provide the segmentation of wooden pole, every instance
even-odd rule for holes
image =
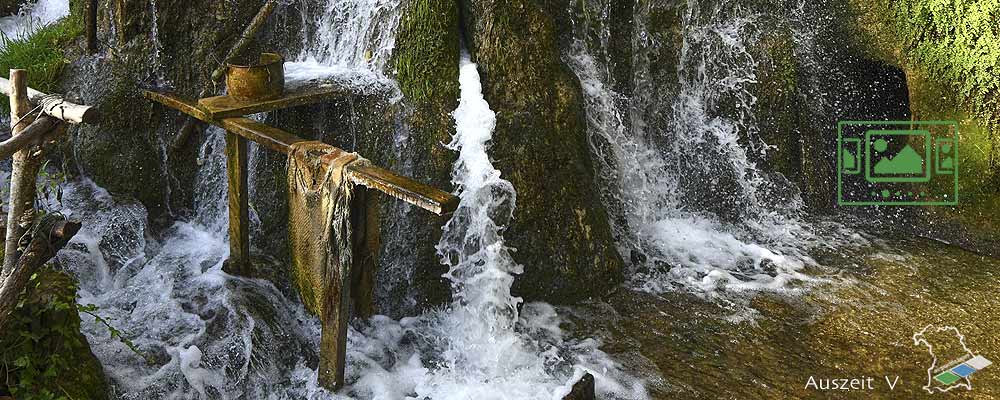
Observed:
[[[86,46],[88,54],[95,54],[97,51],[97,15],[98,7],[97,0],[86,0],[86,12],[85,16],[86,34]]]
[[[329,282],[324,301],[323,314],[319,316],[321,326],[320,359],[318,369],[318,385],[333,391],[340,389],[345,383],[346,350],[351,296],[351,265],[345,265],[338,262],[336,266],[337,271]]]
[[[50,259],[79,231],[81,223],[72,221],[66,221],[51,215],[39,221],[40,225],[23,253],[20,257],[13,253],[8,253],[8,258],[17,260],[16,267],[8,278],[0,282],[0,332],[4,332],[9,321],[10,314],[17,305],[20,294],[27,285],[31,276],[45,263]]]
[[[352,245],[352,286],[351,293],[354,306],[354,316],[365,320],[375,314],[374,291],[375,274],[380,240],[379,233],[378,202],[374,191],[361,186],[355,186],[351,201]]]
[[[44,116],[32,122],[17,135],[12,137],[6,141],[0,143],[0,161],[4,160],[12,156],[18,151],[33,145],[42,145],[51,135],[51,134],[60,123],[59,120],[49,116]]]
[[[248,140],[227,130],[226,135],[226,147],[228,191],[229,224],[230,246],[230,256],[225,265],[226,272],[235,275],[250,276],[249,245],[249,215],[248,192]]]
[[[95,124],[99,122],[101,117],[99,110],[95,107],[76,104],[68,101],[57,95],[50,95],[36,90],[29,87],[26,91],[25,101],[42,106],[42,112],[53,117],[69,123],[76,124],[82,123]],[[11,96],[11,84],[10,80],[0,77],[0,90],[4,95]]]
[[[0,274],[0,280],[5,280],[11,273],[17,262],[17,258],[8,255],[16,254],[18,241],[34,218],[34,205],[36,189],[36,177],[40,164],[41,156],[33,154],[34,148],[30,147],[16,152],[13,157],[10,184],[9,212],[7,218],[7,229],[5,239],[5,257]],[[25,70],[13,69],[10,72],[10,86],[9,91],[12,127],[12,138],[17,136],[29,126],[25,121],[15,124],[19,120],[26,117],[31,108],[27,92],[27,74]]]

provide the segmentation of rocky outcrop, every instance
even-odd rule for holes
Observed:
[[[6,331],[0,334],[0,395],[6,391],[13,394],[17,399],[56,398],[89,399],[96,400],[107,399],[108,388],[102,366],[92,352],[86,338],[80,331],[80,318],[75,304],[77,287],[73,278],[66,273],[44,268],[33,278],[25,292],[22,302],[12,315],[12,323]]]
[[[527,297],[563,303],[601,293],[622,280],[623,263],[615,247],[606,213],[599,197],[590,156],[580,83],[561,60],[556,20],[560,6],[549,9],[532,0],[498,1],[462,1],[466,40],[474,61],[478,63],[486,98],[497,115],[497,124],[490,151],[494,164],[514,186],[518,193],[513,222],[505,233],[506,243],[517,249],[514,258],[525,267],[525,272],[515,283],[514,292]]]

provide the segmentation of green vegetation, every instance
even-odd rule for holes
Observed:
[[[1000,42],[1000,0],[851,0],[852,5],[859,15],[859,29],[866,34],[869,47],[881,56],[903,67],[909,75],[918,74],[942,90],[936,98],[955,103],[950,108],[958,106],[960,112],[975,120],[988,132],[983,144],[987,145],[986,168],[995,173],[1000,167],[1000,102]]]
[[[106,399],[107,388],[102,367],[91,351],[85,338],[80,332],[80,320],[75,300],[77,287],[72,277],[65,273],[48,269],[44,269],[31,278],[29,285],[12,315],[12,322],[9,329],[0,336],[0,386],[5,386],[18,400],[49,399]]]
[[[403,18],[393,61],[396,69],[396,77],[406,98],[414,102],[422,102],[437,98],[440,92],[449,96],[458,92],[457,74],[458,54],[458,31],[454,27],[458,18],[458,11],[453,3],[439,0],[421,0],[411,3]]]
[[[48,26],[42,28],[27,38],[11,38],[0,35],[3,47],[0,51],[0,70],[5,78],[9,69],[15,68],[26,69],[28,72],[29,86],[43,92],[51,92],[56,87],[64,66],[68,63],[64,55],[64,50],[69,43],[83,32],[82,14],[77,3],[72,3],[70,15]],[[5,110],[9,109],[7,102],[1,102]]]

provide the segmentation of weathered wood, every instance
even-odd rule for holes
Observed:
[[[86,32],[85,31],[86,49],[89,54],[93,54],[97,52],[97,22],[98,0],[86,0],[85,28]]]
[[[13,157],[10,181],[7,222],[7,228],[5,238],[5,254],[15,254],[17,249],[17,242],[26,230],[27,226],[34,218],[34,203],[36,191],[36,177],[40,164],[39,157],[34,155],[32,147],[16,152]],[[26,119],[31,108],[27,93],[27,74],[25,70],[11,69],[10,74],[11,79],[7,90],[10,99],[12,139],[20,135],[31,121]],[[17,261],[17,257],[5,257],[0,274],[0,280],[4,279],[12,273]]]
[[[375,314],[374,291],[375,273],[377,266],[377,258],[380,245],[379,229],[378,202],[374,191],[358,185],[352,190],[351,207],[352,245],[352,287],[351,291],[354,308],[354,317],[366,319]]]
[[[350,310],[352,271],[352,265],[342,265],[337,256],[332,259],[338,272],[329,282],[324,301],[323,313],[320,317],[321,326],[320,359],[318,369],[318,385],[336,391],[345,384],[345,374],[347,333],[349,322]]]
[[[95,124],[100,122],[101,116],[99,110],[95,107],[76,104],[68,101],[57,95],[50,96],[29,87],[27,89],[27,98],[30,103],[42,106],[42,112],[53,117],[69,123],[76,124],[82,123]],[[4,95],[11,96],[10,85],[10,80],[0,77],[0,90]]]
[[[344,88],[336,85],[328,84],[323,85],[289,90],[279,98],[268,100],[239,100],[227,95],[211,97],[201,99],[197,102],[206,112],[210,118],[218,119],[223,118],[241,116],[293,107],[319,103],[344,94]]]
[[[34,145],[40,145],[51,136],[51,134],[61,121],[49,116],[43,116],[32,122],[18,134],[5,141],[0,144],[0,161],[4,160],[12,156],[18,151]],[[22,121],[22,125],[26,124]]]
[[[348,177],[352,183],[371,188],[439,215],[451,213],[457,208],[459,199],[454,195],[375,166],[351,166],[346,169]],[[170,94],[147,91],[143,94],[149,99],[178,110],[195,118],[223,128],[258,143],[268,149],[287,154],[291,145],[306,140],[287,132],[243,117],[224,118],[220,120],[212,119],[208,113],[191,101]]]
[[[51,216],[40,221],[41,225],[35,232],[23,253],[8,253],[7,258],[16,260],[15,267],[10,275],[0,283],[0,332],[4,331],[9,321],[10,314],[16,306],[20,294],[29,282],[31,276],[41,266],[54,256],[79,230],[81,226],[79,222],[66,221],[59,218]]]
[[[586,373],[581,379],[574,384],[570,393],[563,398],[563,400],[596,400],[596,393],[595,380],[592,374]]]
[[[250,276],[249,214],[248,191],[248,141],[235,133],[226,132],[226,146],[228,189],[229,224],[230,246],[230,256],[225,265],[226,272],[235,275]]]

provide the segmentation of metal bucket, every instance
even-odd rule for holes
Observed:
[[[234,99],[247,101],[268,100],[280,97],[284,94],[284,59],[281,55],[273,53],[261,53],[259,61],[250,65],[239,65],[232,63],[227,64],[226,80],[228,95]]]

